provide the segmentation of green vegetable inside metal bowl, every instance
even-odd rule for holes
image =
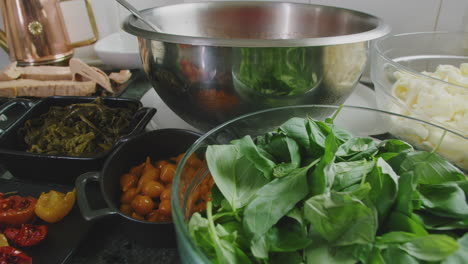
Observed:
[[[378,110],[356,107],[343,107],[310,105],[273,109],[250,114],[228,122],[210,131],[193,145],[179,165],[173,185],[172,206],[182,263],[432,263],[465,263],[468,249],[468,201],[468,182],[463,171],[433,151],[420,150],[390,134],[392,122],[387,122],[388,118],[399,117],[415,124],[424,123],[442,132],[441,143],[447,135],[468,139],[457,133],[423,121]],[[211,200],[202,212],[196,205],[199,194],[211,177],[214,183],[211,189]],[[193,175],[189,160],[192,154],[206,158],[206,168]],[[323,116],[331,110],[335,111],[333,115]]]

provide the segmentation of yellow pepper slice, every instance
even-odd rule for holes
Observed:
[[[49,223],[55,223],[61,220],[70,212],[74,205],[76,196],[76,189],[72,189],[74,190],[65,194],[57,191],[52,190],[47,193],[42,193],[38,199],[35,209],[36,215],[43,220]]]
[[[9,246],[9,244],[7,239],[4,234],[0,233],[0,247]]]

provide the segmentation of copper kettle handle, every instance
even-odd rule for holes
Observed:
[[[8,45],[7,44],[6,35],[4,31],[0,29],[0,47],[4,49],[7,54],[9,51]]]
[[[71,43],[71,46],[74,48],[90,45],[94,43],[98,40],[99,36],[99,34],[94,14],[90,0],[84,0],[85,2],[86,7],[90,24],[92,29],[93,35],[93,37],[89,39]],[[61,2],[71,1],[73,0],[58,0]],[[0,45],[2,45],[1,43],[0,41]]]

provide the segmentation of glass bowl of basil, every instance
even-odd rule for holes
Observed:
[[[417,119],[380,110],[349,106],[304,105],[269,109],[246,115],[227,122],[208,132],[189,149],[177,169],[172,191],[172,208],[180,255],[182,263],[427,263],[464,263],[468,242],[468,213],[467,148],[468,138],[454,131]],[[421,126],[440,138],[437,146],[423,144],[413,145],[404,141],[414,135],[398,133],[401,121],[414,128],[414,134]],[[454,144],[464,158],[454,157],[439,151],[446,144]],[[196,171],[190,166],[194,155],[204,161],[204,168]],[[210,201],[201,204],[201,195],[209,187]]]

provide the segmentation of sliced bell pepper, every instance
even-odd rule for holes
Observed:
[[[15,195],[5,198],[3,194],[4,193],[0,193],[0,224],[15,225],[27,223],[34,217],[34,212],[37,199],[30,197],[23,197]]]
[[[32,258],[28,256],[24,253],[12,247],[8,246],[3,246],[5,247],[0,247],[0,263],[3,264],[3,263],[10,264],[32,264]]]
[[[40,196],[36,205],[35,212],[37,216],[46,222],[51,223],[55,223],[63,219],[72,209],[74,205],[76,196],[76,190],[74,190],[65,194],[57,191],[52,190],[47,193],[42,193]]]
[[[11,227],[5,229],[5,234],[8,239],[13,243],[21,247],[28,247],[36,245],[42,242],[45,238],[48,232],[48,229],[46,225],[42,225],[22,224],[21,228]]]

